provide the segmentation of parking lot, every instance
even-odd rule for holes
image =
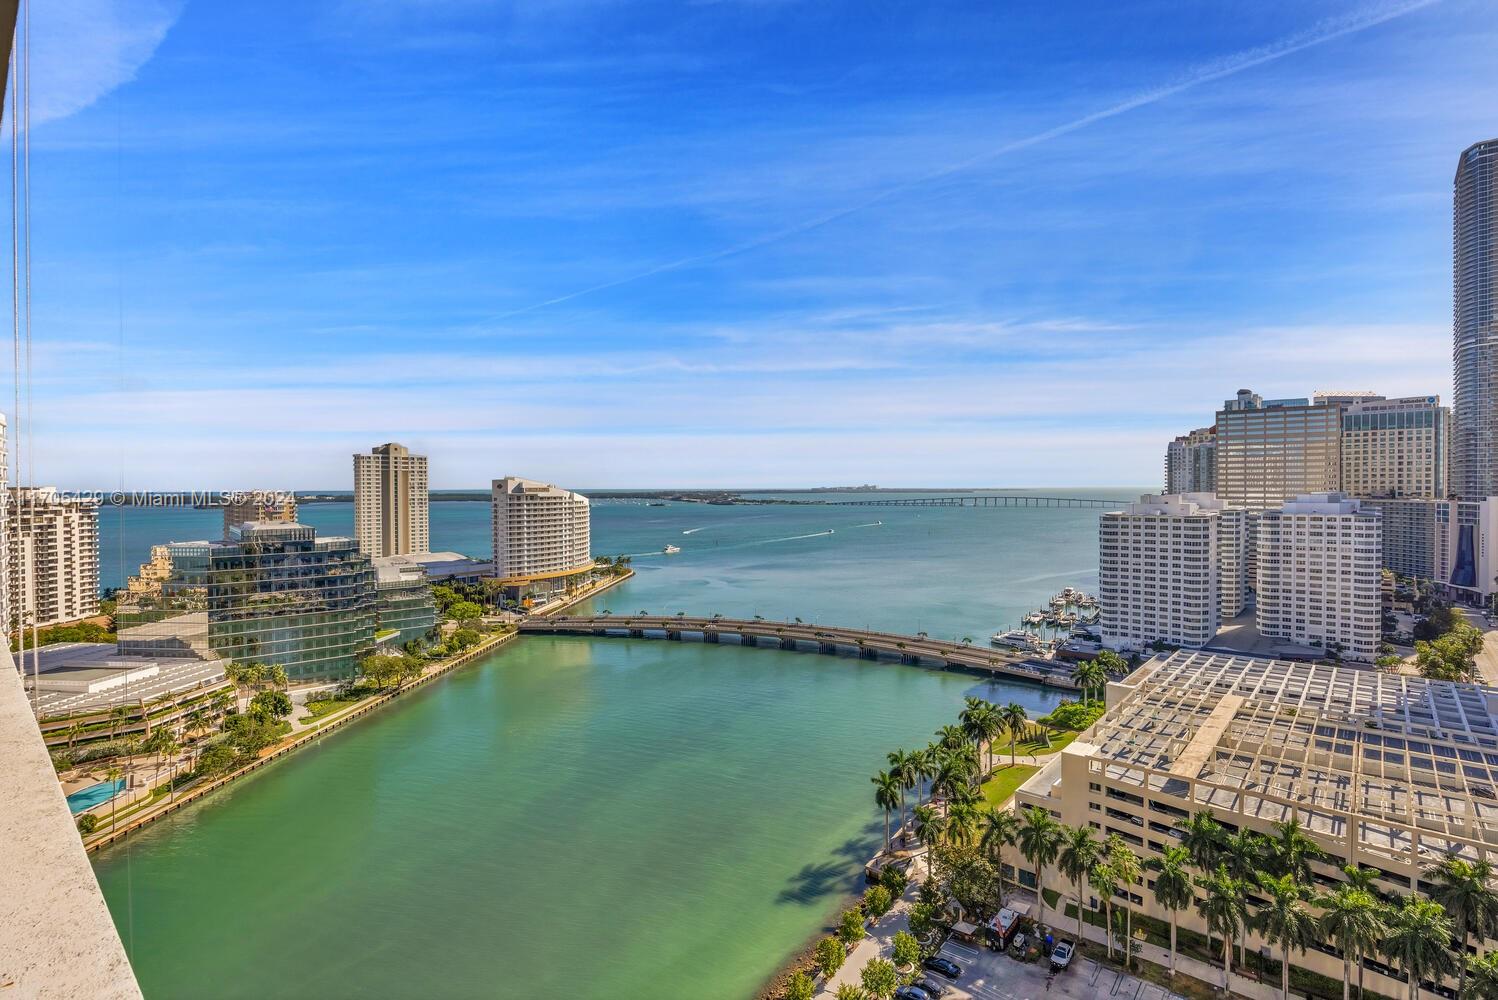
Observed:
[[[949,940],[940,952],[963,968],[963,974],[955,984],[933,974],[928,974],[950,988],[943,1000],[1044,1000],[1048,998],[1070,998],[1081,1000],[1185,1000],[1180,995],[1080,956],[1075,959],[1070,968],[1056,975],[1047,990],[1048,961],[1025,963],[999,953]]]

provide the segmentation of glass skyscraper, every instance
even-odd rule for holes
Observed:
[[[244,663],[280,664],[292,680],[351,677],[359,660],[373,652],[377,617],[376,573],[372,564],[351,537],[316,537],[315,528],[293,522],[252,522],[233,527],[227,540],[172,543],[165,548],[171,564],[171,577],[162,583],[160,595],[120,611],[121,625],[155,625],[150,634],[158,642]]]
[[[1453,341],[1454,394],[1453,403],[1454,435],[1451,467],[1453,491],[1462,498],[1477,499],[1498,495],[1498,461],[1494,461],[1498,438],[1498,139],[1476,143],[1461,154],[1454,182],[1453,242],[1454,314]]]

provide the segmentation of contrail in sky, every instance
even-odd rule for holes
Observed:
[[[1174,82],[1148,90],[1107,107],[1037,133],[1011,141],[984,152],[876,192],[862,200],[783,229],[718,250],[665,262],[647,269],[499,314],[493,319],[500,320],[538,310],[665,273],[714,262],[756,250],[844,219],[913,189],[968,170],[993,159],[1043,143],[1198,87],[1389,21],[1440,2],[1436,0],[1407,0],[1375,5],[1338,17],[1325,19],[1304,30],[1259,47],[1248,49],[1203,65]]]

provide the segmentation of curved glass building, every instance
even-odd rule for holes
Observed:
[[[1454,183],[1453,247],[1454,313],[1453,342],[1453,407],[1454,437],[1451,468],[1452,489],[1459,497],[1477,499],[1498,495],[1498,463],[1494,460],[1498,441],[1498,138],[1474,144],[1461,154]]]

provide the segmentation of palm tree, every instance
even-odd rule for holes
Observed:
[[[1016,763],[1016,746],[1028,723],[1028,717],[1024,707],[1016,703],[1012,702],[1000,709],[1000,718],[1004,727],[1009,733],[1011,737],[1011,767]]]
[[[1208,810],[1201,810],[1177,826],[1182,830],[1181,844],[1186,848],[1195,867],[1206,874],[1214,871],[1221,857],[1225,831]]]
[[[109,710],[110,728],[110,740],[114,739],[119,721],[128,717],[130,711],[129,706],[123,705],[117,705]]]
[[[1292,875],[1301,884],[1309,884],[1312,880],[1311,861],[1325,858],[1325,852],[1304,832],[1304,828],[1295,817],[1287,822],[1273,824],[1276,835],[1269,840],[1270,869],[1277,875]]]
[[[930,805],[915,806],[913,813],[914,833],[921,842],[927,846],[928,852],[933,847],[939,845],[946,833],[946,819]]]
[[[888,754],[887,759],[890,766],[890,774],[899,782],[899,799],[900,819],[899,828],[903,829],[904,824],[905,798],[905,791],[914,786],[917,779],[917,766],[913,755],[899,749]]]
[[[1184,846],[1172,845],[1166,847],[1162,855],[1150,863],[1157,873],[1154,888],[1155,902],[1170,915],[1170,975],[1174,977],[1176,969],[1178,913],[1190,906],[1195,900],[1193,885],[1188,869],[1191,863],[1190,853]]]
[[[1022,855],[1035,866],[1036,892],[1040,916],[1043,918],[1045,903],[1043,888],[1045,868],[1056,860],[1064,836],[1061,826],[1048,811],[1037,806],[1033,806],[1025,811],[1017,839]]]
[[[1369,868],[1363,868],[1355,864],[1349,864],[1342,868],[1347,884],[1367,892],[1378,902],[1383,902],[1385,895],[1384,891],[1376,884],[1380,874],[1377,870]]]
[[[118,796],[116,785],[123,775],[122,769],[117,765],[112,765],[107,769],[106,774],[112,792],[110,801],[111,805],[111,832],[115,827]]]
[[[67,743],[68,748],[72,749],[78,737],[82,735],[83,731],[83,727],[81,722],[75,721],[66,729]]]
[[[1257,881],[1268,897],[1266,904],[1253,920],[1253,925],[1269,943],[1279,945],[1281,950],[1282,998],[1289,1000],[1290,958],[1292,950],[1304,953],[1315,937],[1316,923],[1305,903],[1305,891],[1293,874],[1285,874],[1275,877],[1260,874]]]
[[[1450,950],[1453,937],[1452,921],[1439,903],[1417,896],[1408,896],[1403,899],[1402,905],[1391,913],[1388,923],[1388,934],[1381,946],[1381,953],[1408,976],[1410,1000],[1418,1000],[1420,982],[1425,978],[1435,979],[1449,971],[1454,963]]]
[[[1383,906],[1371,891],[1349,881],[1314,901],[1323,911],[1320,920],[1320,931],[1342,954],[1344,961],[1344,983],[1343,1000],[1349,1000],[1353,963],[1358,964],[1358,997],[1363,998],[1363,957],[1374,950],[1387,932],[1383,917]]]
[[[1226,864],[1231,876],[1242,884],[1246,889],[1255,885],[1260,874],[1268,867],[1272,860],[1269,856],[1268,841],[1261,835],[1249,830],[1241,830],[1236,833],[1223,837],[1221,862]],[[1237,942],[1239,950],[1239,966],[1246,966],[1246,953],[1247,945],[1246,936]],[[1247,923],[1245,919],[1243,930],[1247,931]]]
[[[956,750],[967,741],[967,736],[959,726],[953,725],[946,725],[937,731],[938,743],[945,750]]]
[[[931,745],[920,751],[914,751],[911,755],[914,759],[914,769],[917,780],[917,804],[920,804],[921,794],[920,783],[932,781],[939,770],[940,756],[937,746]],[[925,790],[929,793],[929,784]]]
[[[1106,683],[1106,673],[1101,665],[1094,660],[1078,661],[1072,672],[1073,681],[1082,691],[1084,704],[1092,700],[1091,693],[1094,688],[1102,688]]]
[[[1104,909],[1105,917],[1105,942],[1107,957],[1111,960],[1114,940],[1113,907],[1113,900],[1118,888],[1118,876],[1109,863],[1103,862],[1094,865],[1087,873],[1088,884],[1101,901]]]
[[[949,841],[956,846],[964,847],[970,845],[978,838],[981,821],[981,812],[973,802],[962,801],[952,804],[948,811],[947,820],[947,832]]]
[[[1195,903],[1196,912],[1204,919],[1209,935],[1219,936],[1223,942],[1223,989],[1226,994],[1229,990],[1233,943],[1244,923],[1246,907],[1242,886],[1228,871],[1226,865],[1220,864],[1212,874],[1195,880],[1197,886],[1203,890],[1205,898],[1198,898]]]
[[[884,812],[885,840],[885,852],[891,849],[890,829],[890,814],[893,809],[902,808],[903,787],[896,776],[888,772],[881,771],[871,779],[876,788],[875,802]],[[901,814],[903,822],[903,808]]]
[[[1097,864],[1101,855],[1101,848],[1094,831],[1090,826],[1082,825],[1064,829],[1064,840],[1057,862],[1058,868],[1074,887],[1076,898],[1077,941],[1083,941],[1083,885],[1090,872]]]
[[[968,770],[963,759],[949,753],[941,759],[938,770],[931,783],[931,790],[933,797],[939,795],[945,798],[949,798],[957,794],[959,789],[966,788],[968,781]]]
[[[1123,887],[1126,899],[1125,908],[1126,925],[1124,941],[1125,963],[1126,969],[1131,968],[1132,914],[1132,888],[1142,877],[1142,865],[1139,858],[1122,838],[1115,834],[1109,837],[1107,841],[1108,864]]]
[[[288,676],[283,666],[279,664],[272,664],[266,670],[266,676],[271,685],[284,691],[289,687],[289,681]]]
[[[1459,1000],[1498,1000],[1498,952],[1486,952],[1470,964],[1464,992],[1459,995]]]
[[[1459,955],[1458,994],[1464,988],[1467,970],[1469,945],[1474,935],[1479,942],[1498,931],[1498,896],[1493,887],[1494,867],[1485,858],[1472,863],[1454,855],[1448,855],[1439,862],[1427,866],[1421,877],[1434,884],[1429,897],[1443,907],[1450,918],[1460,942]]]
[[[1003,891],[1004,885],[1004,849],[1015,844],[1020,821],[1013,811],[995,809],[988,814],[986,825],[979,843],[995,860],[999,874],[998,886],[1000,907],[1004,905]]]

